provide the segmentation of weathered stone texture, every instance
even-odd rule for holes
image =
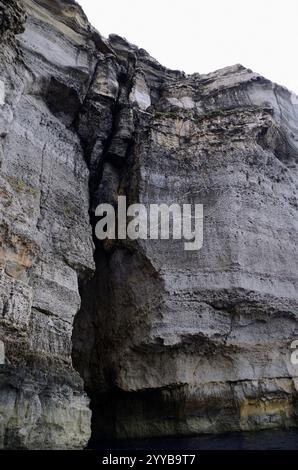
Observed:
[[[189,434],[297,426],[297,368],[290,363],[290,343],[298,337],[297,308],[297,273],[298,97],[238,64],[206,75],[188,75],[162,67],[143,50],[112,34],[106,41],[90,25],[80,7],[71,0],[17,0],[0,3],[0,68],[0,83],[4,84],[4,103],[0,105],[0,193],[1,217],[0,242],[0,358],[5,356],[5,365],[0,365],[0,447],[65,448],[84,447],[90,436],[90,411],[86,392],[91,400],[93,441],[107,435],[120,437]],[[183,251],[183,241],[123,241],[99,243],[91,237],[96,220],[94,212],[99,202],[116,202],[118,195],[127,195],[130,203],[204,203],[204,247],[198,252]]]
[[[9,29],[8,40],[1,45],[0,78],[5,85],[4,103],[0,109],[0,149],[1,163],[0,186],[1,199],[0,294],[0,338],[5,347],[5,363],[0,370],[0,447],[56,448],[81,447],[87,443],[90,435],[90,418],[89,401],[84,393],[82,381],[71,365],[71,340],[73,320],[80,307],[79,282],[92,274],[94,268],[92,234],[88,213],[89,208],[88,173],[81,143],[72,125],[89,84],[95,61],[92,48],[87,45],[88,23],[78,7],[57,2],[14,2],[5,2],[4,14],[10,15],[4,26]],[[28,12],[25,34],[13,39],[13,35],[23,30],[15,25],[24,18],[22,7]]]
[[[120,69],[118,95],[110,95],[110,102],[101,94],[98,80],[88,94],[107,121],[113,122],[110,133],[98,132],[89,153],[93,161],[91,194],[93,211],[98,202],[115,202],[118,195],[127,195],[130,203],[204,203],[204,247],[199,252],[185,252],[181,241],[146,241],[97,244],[95,258],[97,267],[95,278],[81,289],[83,304],[75,323],[74,356],[76,366],[84,378],[93,413],[93,439],[108,435],[120,437],[189,434],[204,432],[219,432],[293,426],[297,426],[297,371],[290,361],[290,343],[297,335],[297,189],[298,115],[297,98],[287,90],[238,65],[209,74],[188,76],[164,69],[145,53],[113,35],[109,40],[118,57],[114,70]],[[91,107],[86,99],[84,106]]]

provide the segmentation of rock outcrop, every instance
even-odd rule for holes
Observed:
[[[71,361],[73,319],[80,307],[79,283],[93,274],[94,268],[92,234],[88,213],[89,207],[88,171],[81,143],[72,123],[88,89],[95,59],[82,39],[88,36],[88,23],[81,11],[70,3],[46,2],[18,2],[14,0],[1,3],[3,36],[0,53],[0,77],[4,91],[4,103],[0,108],[0,146],[1,168],[0,177],[1,211],[0,288],[0,338],[4,347],[5,364],[0,366],[0,447],[21,448],[82,448],[90,438],[90,416],[89,401],[83,390],[82,380],[74,370]],[[16,41],[15,33],[23,30],[26,10],[28,15],[25,31]]]
[[[189,75],[164,68],[143,50],[112,34],[106,41],[88,22],[80,7],[73,0],[0,0],[0,81],[5,101],[0,106],[1,275],[0,350],[4,365],[0,365],[0,447],[38,448],[79,448],[87,444],[91,433],[90,421],[92,412],[92,442],[103,437],[129,437],[189,434],[295,426],[298,422],[298,370],[290,361],[290,343],[298,337],[297,196],[298,174],[298,97],[238,64],[206,75]],[[184,252],[182,240],[126,240],[99,242],[93,235],[96,220],[95,209],[100,202],[116,203],[118,195],[126,195],[130,203],[204,203],[204,246],[200,251]]]

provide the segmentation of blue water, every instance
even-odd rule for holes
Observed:
[[[290,430],[275,430],[255,432],[232,433],[221,435],[202,435],[194,437],[160,438],[144,439],[103,441],[97,445],[98,450],[174,450],[178,451],[181,450],[298,450],[298,429]]]

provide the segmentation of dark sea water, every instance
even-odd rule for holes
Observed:
[[[194,437],[141,439],[104,441],[97,445],[97,450],[143,450],[147,451],[164,450],[224,450],[298,450],[298,428],[291,430],[275,430],[255,432],[233,433],[218,435],[201,435]]]

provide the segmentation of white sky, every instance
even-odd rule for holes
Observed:
[[[207,73],[226,66],[239,63],[298,93],[298,59],[297,55],[298,37],[298,0],[78,0],[93,25],[106,37],[111,33],[115,33],[146,50],[163,65],[173,69],[183,70],[187,73]]]

